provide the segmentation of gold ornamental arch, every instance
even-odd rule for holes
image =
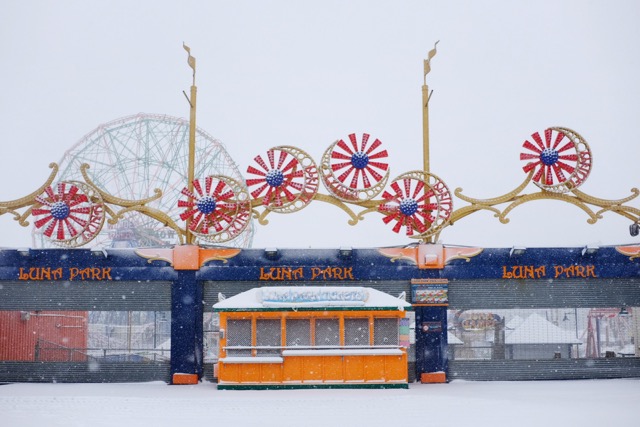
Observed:
[[[431,93],[427,84],[427,76],[431,70],[431,61],[436,54],[437,42],[424,61],[422,93],[423,115],[423,169],[405,172],[391,179],[387,151],[381,141],[366,133],[336,140],[327,147],[318,163],[302,149],[285,145],[273,147],[254,157],[243,182],[221,175],[195,177],[196,87],[196,62],[189,47],[183,44],[192,73],[191,94],[184,93],[190,108],[187,179],[177,206],[183,210],[178,219],[147,205],[163,196],[158,188],[151,197],[139,200],[126,200],[105,191],[92,180],[88,163],[81,166],[82,181],[56,181],[59,166],[52,162],[50,175],[42,185],[29,194],[16,200],[0,202],[0,215],[9,214],[22,226],[28,227],[31,220],[53,244],[64,247],[77,247],[89,244],[107,223],[113,225],[135,211],[151,218],[175,231],[179,245],[209,244],[222,245],[246,231],[251,218],[266,226],[269,214],[290,214],[302,210],[313,201],[329,203],[346,213],[350,225],[355,226],[370,213],[378,213],[394,233],[404,232],[408,238],[421,243],[435,243],[447,227],[478,211],[491,211],[501,223],[509,222],[508,214],[523,204],[539,200],[556,200],[574,205],[586,214],[588,223],[595,224],[607,211],[629,219],[632,236],[640,230],[640,209],[629,205],[640,193],[635,187],[627,198],[611,200],[590,196],[579,189],[591,172],[593,161],[590,145],[579,133],[566,127],[554,126],[533,134],[523,143],[520,158],[526,178],[507,194],[487,199],[474,198],[464,194],[460,187],[451,192],[445,182],[430,171],[429,150],[429,103]],[[465,204],[454,209],[454,196]],[[532,182],[538,191],[525,193]]]

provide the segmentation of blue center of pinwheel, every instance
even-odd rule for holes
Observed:
[[[65,202],[59,201],[51,204],[51,215],[57,220],[63,220],[68,217],[70,213],[70,208]]]
[[[369,162],[369,158],[367,154],[361,151],[354,153],[351,158],[351,162],[354,168],[359,169],[363,169],[367,166]]]
[[[418,209],[418,204],[414,199],[410,198],[406,198],[402,200],[401,200],[399,204],[399,208],[401,213],[406,216],[410,216],[414,214]]]
[[[540,159],[545,165],[550,166],[554,164],[558,161],[559,155],[557,151],[551,148],[545,148],[540,155]]]
[[[216,202],[213,197],[209,196],[205,196],[198,200],[197,205],[198,210],[204,214],[209,214],[213,212],[216,208]]]
[[[284,180],[284,176],[283,173],[279,170],[275,169],[271,169],[273,170],[268,171],[266,175],[265,179],[268,185],[272,187],[276,187],[281,186]]]

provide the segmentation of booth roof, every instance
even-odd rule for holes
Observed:
[[[365,308],[377,309],[384,308],[400,310],[408,309],[412,305],[403,299],[390,295],[372,288],[361,287],[331,286],[283,286],[279,287],[266,287],[254,288],[229,298],[223,299],[219,297],[219,302],[213,305],[213,309],[222,311],[229,310],[235,311],[245,309],[249,310],[281,308],[285,309],[306,308],[320,309],[325,308]],[[274,295],[281,296],[276,300],[269,298]]]
[[[505,344],[582,344],[581,340],[577,339],[573,330],[565,330],[555,325],[539,315],[535,313],[529,316],[514,329],[506,334],[505,339]]]

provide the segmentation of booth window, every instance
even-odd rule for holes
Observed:
[[[396,346],[399,345],[399,335],[398,318],[374,318],[374,345],[392,345]]]
[[[310,327],[311,323],[310,319],[287,319],[286,324],[286,346],[311,346],[311,338]]]
[[[336,319],[317,319],[315,322],[315,346],[340,346],[340,328],[339,319],[335,318]]]
[[[344,320],[345,346],[369,346],[369,318],[347,318]]]
[[[251,321],[250,319],[229,319],[227,322],[227,346],[232,347],[248,347],[244,349],[230,349],[226,352],[228,356],[243,357],[250,357],[251,355],[252,336]]]
[[[280,356],[281,336],[281,319],[256,319],[256,334],[257,356]],[[261,348],[264,347],[273,347],[273,349],[267,348]]]

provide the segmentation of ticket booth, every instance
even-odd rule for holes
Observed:
[[[220,314],[220,330],[218,372],[218,389],[321,388],[408,388],[407,351],[409,344],[409,319],[406,312],[412,306],[404,300],[371,288],[359,287],[336,287],[298,286],[292,287],[269,287],[255,288],[219,302],[212,307]]]

